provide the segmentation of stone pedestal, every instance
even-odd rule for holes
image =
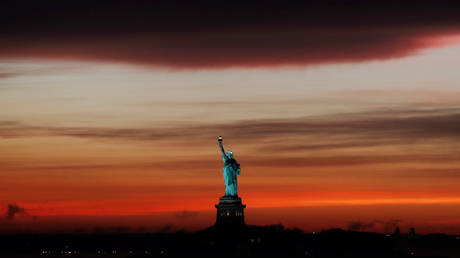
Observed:
[[[219,204],[214,205],[217,209],[216,226],[241,226],[245,225],[244,218],[244,209],[247,205],[242,204],[242,199],[237,196],[224,196],[219,199]]]

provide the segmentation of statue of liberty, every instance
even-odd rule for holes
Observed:
[[[236,197],[238,196],[237,189],[237,177],[240,173],[240,166],[238,162],[233,158],[233,152],[229,150],[225,152],[223,147],[222,142],[223,141],[221,136],[219,136],[218,140],[220,148],[222,152],[222,157],[224,164],[223,170],[223,174],[225,186],[225,196]]]

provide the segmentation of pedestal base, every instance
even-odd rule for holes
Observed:
[[[247,205],[242,204],[242,199],[237,196],[224,196],[219,199],[219,204],[215,205],[217,209],[216,224],[218,226],[241,226],[245,225],[244,218],[244,209]]]

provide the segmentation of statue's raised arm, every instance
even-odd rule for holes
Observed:
[[[227,156],[223,147],[222,140],[223,142],[222,136],[219,136],[218,138],[219,146],[221,150],[223,157],[223,158],[227,158]]]

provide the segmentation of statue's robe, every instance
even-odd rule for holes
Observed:
[[[223,155],[224,166],[223,169],[223,173],[226,191],[225,192],[226,197],[227,196],[237,196],[237,177],[240,173],[240,166],[235,159],[231,158],[226,157],[228,156]]]

